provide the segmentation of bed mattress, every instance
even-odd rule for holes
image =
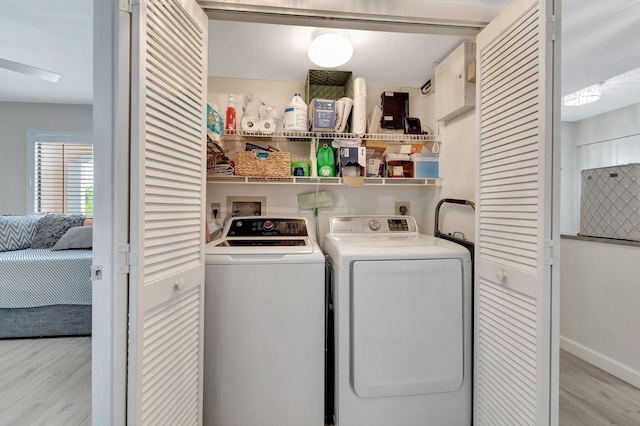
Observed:
[[[0,253],[0,308],[29,308],[54,305],[91,305],[92,299],[91,278],[92,250],[68,250],[52,251],[48,249],[26,249]]]

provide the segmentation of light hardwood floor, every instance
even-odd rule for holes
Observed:
[[[640,426],[640,389],[634,387],[621,380],[566,352],[561,351],[560,360],[560,426],[599,426],[603,425],[630,426]]]
[[[74,338],[0,340],[0,426],[27,426],[36,425],[59,426],[91,425],[91,337]],[[562,351],[560,357],[560,426],[640,426],[640,390],[620,380],[568,353]]]
[[[91,425],[91,337],[86,337],[0,340],[0,426],[29,426],[33,425],[62,426]]]

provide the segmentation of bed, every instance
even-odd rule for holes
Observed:
[[[42,337],[91,335],[92,292],[91,273],[92,256],[91,243],[91,230],[75,228],[75,234],[68,229],[59,232],[65,232],[64,239],[56,235],[54,247],[48,248],[26,248],[0,251],[0,339]],[[5,227],[2,242],[6,245],[12,234],[11,229]],[[83,249],[76,248],[79,234],[88,241]],[[65,246],[58,246],[64,241]],[[31,247],[36,245],[32,242]]]

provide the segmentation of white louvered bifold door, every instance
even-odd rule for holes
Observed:
[[[556,349],[557,334],[552,323],[553,276],[554,244],[558,243],[557,227],[552,226],[557,216],[557,183],[553,183],[554,167],[560,160],[554,157],[554,118],[557,114],[553,93],[554,72],[556,51],[554,47],[553,2],[545,0],[515,0],[477,36],[478,92],[480,156],[477,216],[475,298],[474,410],[475,426],[557,425],[554,412],[557,385],[552,348]]]
[[[134,2],[132,13],[131,205],[129,351],[128,370],[128,425],[202,425],[204,270],[204,232],[206,115],[207,18],[194,0],[140,0]]]

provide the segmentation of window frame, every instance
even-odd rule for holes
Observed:
[[[94,145],[94,168],[95,166],[95,146],[92,132],[52,132],[30,131],[27,134],[27,180],[28,191],[26,203],[26,211],[30,214],[35,214],[35,193],[36,189],[35,180],[35,143],[58,143],[81,144],[89,144]]]

